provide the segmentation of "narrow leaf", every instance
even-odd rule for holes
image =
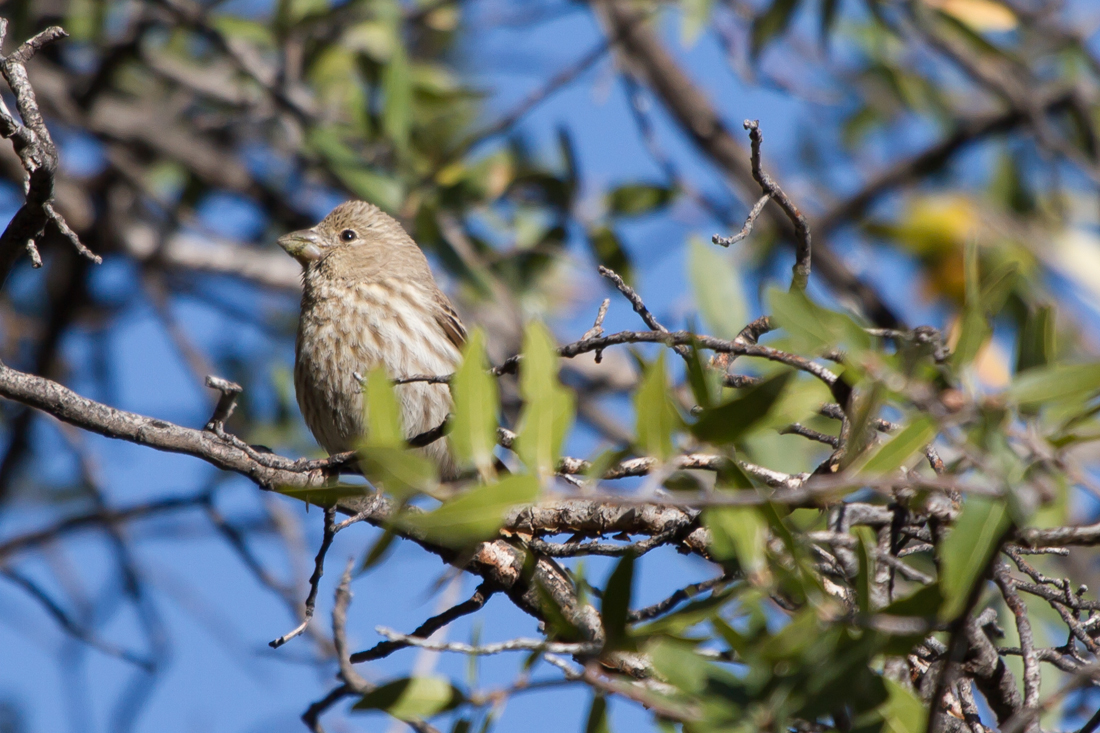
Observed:
[[[1056,401],[1074,399],[1084,401],[1093,396],[1100,388],[1100,363],[1070,365],[1064,364],[1030,369],[1016,378],[1008,391],[1008,397],[1022,405],[1037,405]]]
[[[626,636],[626,629],[632,594],[634,564],[635,560],[634,554],[628,552],[621,559],[610,576],[604,589],[601,607],[601,619],[609,648],[620,647]]]
[[[473,463],[483,475],[489,475],[492,470],[498,420],[499,398],[497,382],[488,372],[484,332],[478,327],[470,336],[465,347],[463,361],[454,376],[451,386],[454,404],[453,413],[453,425],[450,435],[453,448],[458,459],[465,464]]]
[[[641,383],[634,395],[636,418],[636,432],[638,449],[644,455],[666,460],[673,452],[672,433],[680,424],[679,414],[670,396],[665,367],[665,352],[661,351],[658,357],[646,370]]]
[[[426,719],[439,713],[453,708],[464,701],[464,695],[445,678],[439,677],[413,677],[395,680],[377,687],[365,695],[352,707],[356,710],[382,710],[401,720],[413,720]]]
[[[733,265],[731,253],[705,243],[699,237],[691,237],[688,260],[688,273],[695,301],[705,325],[714,335],[726,339],[734,339],[748,321],[748,308],[740,274]]]
[[[402,427],[398,404],[390,378],[382,368],[376,367],[368,373],[365,383],[365,402],[368,418],[368,426],[367,443],[371,446],[398,446],[404,443],[405,436]]]
[[[944,601],[939,613],[942,621],[951,621],[964,611],[973,586],[980,580],[1010,524],[1007,508],[1003,501],[972,495],[967,500],[951,532],[941,546],[941,571],[940,586]]]
[[[426,513],[405,513],[397,519],[398,524],[408,529],[423,532],[428,539],[453,547],[467,546],[496,536],[506,514],[512,507],[533,502],[538,497],[539,485],[537,478],[531,475],[511,475],[494,484],[478,486],[445,503],[436,510]]]
[[[937,430],[936,422],[929,416],[921,414],[901,431],[892,437],[876,452],[868,460],[861,470],[864,475],[875,476],[886,474],[898,469],[916,452],[924,448],[935,437]]]
[[[793,375],[792,371],[786,371],[748,390],[742,395],[722,405],[703,412],[696,423],[690,427],[691,432],[700,440],[717,444],[731,443],[745,435],[756,425],[765,419],[779,400]]]

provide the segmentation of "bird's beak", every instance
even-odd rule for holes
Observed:
[[[305,266],[321,257],[323,253],[323,247],[320,236],[312,228],[289,233],[279,238],[278,243],[285,251]]]

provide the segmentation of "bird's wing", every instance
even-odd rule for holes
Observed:
[[[450,302],[442,292],[437,292],[436,298],[438,307],[435,316],[438,323],[448,338],[460,350],[465,344],[467,337],[467,332],[459,317]]]

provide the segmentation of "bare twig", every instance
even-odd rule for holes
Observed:
[[[336,533],[335,524],[336,505],[331,505],[324,510],[324,526],[322,542],[315,558],[314,570],[309,581],[310,589],[304,606],[302,622],[294,629],[282,636],[269,642],[269,646],[276,649],[304,632],[308,626],[313,616],[319,584],[323,573],[325,557]]]

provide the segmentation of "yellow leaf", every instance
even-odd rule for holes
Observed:
[[[1018,25],[1018,20],[1015,14],[1008,8],[1000,3],[993,0],[926,0],[927,4],[938,9],[964,23],[977,31],[1000,32],[1012,30]]]

